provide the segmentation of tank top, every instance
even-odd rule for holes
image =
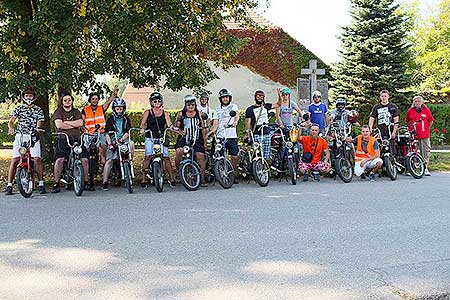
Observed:
[[[164,131],[166,127],[166,122],[164,110],[161,116],[157,117],[155,115],[152,109],[149,112],[147,119],[147,128],[145,129],[149,129],[152,133],[148,132],[146,134],[147,139],[152,137],[155,138],[161,138],[164,133]],[[159,130],[158,128],[159,125]]]

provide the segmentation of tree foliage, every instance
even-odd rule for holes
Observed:
[[[450,87],[450,0],[441,0],[437,8],[437,11],[418,25],[415,34],[415,44],[414,46],[416,71],[415,76],[417,86],[423,90],[438,89],[445,87]]]
[[[352,23],[348,26],[343,28],[343,32],[340,38],[342,42],[342,50],[340,51],[341,61],[335,65],[332,76],[336,79],[333,83],[335,95],[342,95],[348,98],[353,105],[364,111],[368,111],[374,103],[379,102],[379,90],[387,89],[394,94],[394,101],[399,102],[396,97],[401,90],[409,86],[409,77],[406,72],[410,53],[410,45],[407,39],[407,17],[398,10],[398,5],[394,4],[394,0],[383,0],[379,1],[367,0],[351,0],[351,9]]]
[[[244,20],[247,9],[256,6],[255,0],[217,0],[213,1],[201,0],[194,1],[174,0],[161,1],[157,0],[61,0],[57,1],[43,0],[2,0],[0,4],[0,43],[2,47],[0,54],[0,99],[11,99],[24,84],[33,84],[41,95],[51,94],[56,87],[81,91],[91,87],[98,88],[98,84],[95,80],[95,74],[112,74],[119,78],[126,78],[136,86],[152,85],[156,86],[163,82],[168,87],[175,90],[185,87],[190,88],[201,86],[216,77],[206,63],[206,59],[211,59],[222,65],[237,53],[238,40],[227,33],[223,25],[224,20],[231,17]]]

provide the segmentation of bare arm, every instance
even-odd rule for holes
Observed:
[[[240,119],[240,115],[239,111],[236,111],[236,117],[235,115],[233,126],[236,127],[237,127],[238,123]]]
[[[141,133],[142,134],[145,129],[148,116],[149,112],[147,109],[144,113],[142,118],[141,121],[140,125]]]
[[[328,149],[326,149],[325,151],[324,149],[325,157],[324,161],[328,162],[330,159],[330,153]]]
[[[55,122],[56,128],[59,129],[69,129],[78,128],[82,126],[83,124],[83,120],[81,119],[74,121],[64,121],[60,119],[56,119]]]
[[[102,106],[104,112],[106,112],[108,109],[110,105],[115,98],[117,98],[119,89],[117,85],[116,85],[113,90],[113,91],[110,96],[107,100]]]
[[[218,119],[214,119],[212,122],[212,126],[208,134],[208,135],[212,134],[217,131],[218,127],[219,121]]]
[[[393,118],[394,122],[394,126],[392,134],[394,138],[395,137],[398,129],[399,124],[399,120],[400,118],[401,117],[397,116]]]
[[[245,123],[245,129],[246,131],[250,131],[251,123],[251,118],[246,118]]]
[[[166,123],[169,129],[170,128],[173,126],[173,125],[168,112],[166,111],[164,111]]]
[[[368,124],[371,131],[372,131],[375,119],[376,118],[370,117],[369,116],[369,120]]]
[[[16,117],[12,116],[11,117],[8,123],[8,133],[10,134],[14,134],[14,126],[16,119]]]
[[[284,127],[283,124],[280,113],[280,108],[278,108],[280,107],[276,108],[276,117],[278,125],[280,125],[280,127]]]

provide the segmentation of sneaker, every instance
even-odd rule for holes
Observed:
[[[309,174],[307,173],[305,173],[303,178],[303,182],[307,182],[309,179]]]
[[[319,180],[320,182],[320,176],[318,172],[314,172],[313,174],[314,180],[318,182]]]
[[[172,188],[176,187],[176,182],[173,180],[169,180],[169,186]]]
[[[204,180],[201,184],[201,187],[208,187],[208,183],[205,181]]]
[[[104,191],[108,191],[109,189],[108,182],[107,184],[106,182],[102,184],[102,190]]]
[[[42,185],[38,186],[39,195],[40,194],[46,194],[46,190],[44,185]]]
[[[141,185],[141,189],[147,189],[147,187],[148,187],[146,182],[141,182],[140,187]]]
[[[60,191],[60,189],[59,184],[54,184],[52,188],[51,194],[52,193],[59,193]]]
[[[13,190],[12,186],[7,186],[5,190],[5,195],[13,195]]]
[[[424,174],[426,176],[431,176],[431,174],[427,168],[426,167]]]
[[[365,180],[366,179],[366,175],[364,172],[360,177],[361,180]]]
[[[95,189],[94,185],[93,185],[86,183],[85,184],[85,189],[88,191],[95,191]]]
[[[239,180],[235,177],[233,183],[234,184],[239,184]]]
[[[372,171],[368,176],[368,180],[373,182],[374,180],[375,182],[375,175]]]

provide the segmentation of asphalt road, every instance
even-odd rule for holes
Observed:
[[[24,199],[20,195],[0,196],[0,299],[96,299],[221,300],[277,300],[414,299],[444,299],[450,290],[450,174],[436,174],[418,181],[404,176],[395,182],[380,177],[375,183],[357,180],[349,184],[329,179],[292,186],[287,183],[271,182],[268,188],[259,188],[254,183],[237,185],[230,190],[223,190],[217,185],[195,192],[186,192],[182,186],[157,194],[154,189],[140,190],[129,196],[124,189],[116,188],[107,192],[87,192],[79,199],[70,191]]]

